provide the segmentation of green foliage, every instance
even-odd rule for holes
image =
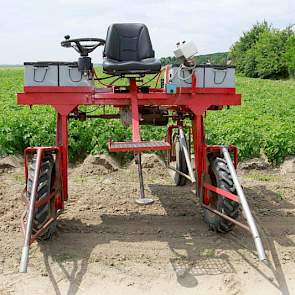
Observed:
[[[288,77],[288,67],[286,61],[287,56],[285,54],[289,40],[294,34],[290,27],[282,30],[274,29],[264,21],[264,22],[255,24],[248,32],[243,33],[243,36],[232,46],[230,55],[236,67],[238,72],[248,77],[271,78],[271,79],[284,78]]]
[[[242,94],[242,105],[238,107],[233,107],[216,112],[208,112],[206,120],[206,128],[209,143],[224,144],[234,144],[239,147],[240,155],[242,159],[257,157],[261,154],[265,154],[270,161],[274,163],[279,163],[283,161],[286,156],[295,154],[295,111],[295,102],[294,98],[295,88],[295,84],[293,80],[285,81],[278,81],[257,79],[238,77],[237,82],[237,92]]]
[[[207,113],[206,122],[206,132],[209,144],[235,144],[239,147],[241,159],[256,157],[263,153],[274,163],[280,163],[287,155],[295,154],[295,101],[294,97],[295,89],[295,84],[293,80],[287,81],[275,81],[237,77],[237,91],[243,95],[243,105],[220,111],[211,111]],[[27,106],[16,105],[15,93],[23,91],[23,69],[0,69],[0,155],[22,153],[24,148],[28,146],[53,145],[55,141],[55,114],[52,108],[45,106],[35,106],[31,109]],[[131,130],[122,125],[119,120],[109,120],[95,119],[83,122],[71,120],[69,126],[69,141],[70,159],[74,160],[84,156],[89,153],[100,153],[107,152],[106,142],[111,138],[116,141],[123,141],[131,138]],[[165,135],[166,127],[141,126],[143,139],[162,139]],[[90,111],[96,108],[92,106],[88,107],[83,106],[84,110]],[[117,112],[111,107],[107,107],[106,112]],[[100,108],[91,114],[98,114],[104,111]]]
[[[176,58],[173,56],[174,57],[169,56],[168,57],[164,57],[160,58],[161,65],[163,66],[169,64],[176,64],[177,62]]]
[[[255,71],[256,66],[255,55],[252,48],[256,43],[259,39],[261,34],[265,32],[269,32],[271,29],[270,25],[265,21],[261,23],[256,23],[248,32],[244,32],[240,38],[232,47],[230,51],[230,57],[235,65],[238,72],[242,73],[249,77],[257,77],[257,73]]]
[[[253,47],[251,48],[244,53],[242,64],[243,62],[243,70],[239,70],[239,66],[237,66],[237,72],[241,72],[242,73],[247,77],[251,77],[253,78],[258,77],[257,68],[256,54],[254,49]]]
[[[205,64],[207,63],[221,65],[226,65],[228,60],[228,52],[220,52],[216,53],[203,55],[200,55],[196,57],[196,63],[199,64]]]
[[[288,39],[286,46],[286,51],[284,55],[287,67],[288,67],[289,75],[294,78],[295,76],[295,34]]]
[[[28,106],[21,106],[16,104],[16,92],[23,92],[23,68],[0,68],[0,110],[1,114],[0,121],[0,156],[2,155],[22,153],[26,146],[54,145],[55,141],[55,112],[51,107],[45,106],[33,106],[31,110]],[[94,119],[83,122],[74,120],[70,120],[69,125],[69,146],[70,160],[75,160],[90,153],[102,153],[107,151],[107,143],[110,138],[115,141],[123,141],[131,137],[131,133],[130,129],[123,126],[119,120],[110,120]],[[153,129],[143,126],[143,138],[147,139],[156,138],[160,138],[164,132],[163,128]],[[90,114],[100,114],[104,112],[113,113],[118,111],[110,107],[103,108],[103,107],[98,108],[91,106],[87,108],[83,107],[85,111],[96,111]],[[147,75],[144,80],[145,83],[155,76],[153,75]],[[122,79],[116,85],[126,85],[126,80]],[[103,76],[101,68],[97,68],[98,76]],[[114,78],[107,80],[103,80],[103,83],[109,84]],[[150,84],[155,88],[156,84],[153,80]]]
[[[287,66],[283,57],[286,50],[286,44],[291,33],[289,30],[278,30],[275,29],[261,33],[258,41],[251,50],[254,50],[255,54],[256,66],[256,70],[258,77],[263,78],[284,78],[288,77],[288,71]]]

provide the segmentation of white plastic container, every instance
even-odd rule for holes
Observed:
[[[190,58],[196,54],[197,54],[197,48],[193,41],[189,41],[191,42],[187,42],[180,44],[176,50],[174,50],[174,54],[176,58],[186,58],[186,59]]]

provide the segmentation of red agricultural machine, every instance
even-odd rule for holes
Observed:
[[[68,198],[67,170],[68,166],[68,120],[72,118],[83,120],[90,118],[121,119],[124,124],[132,126],[132,141],[124,142],[108,142],[109,152],[133,152],[138,166],[139,184],[140,192],[136,203],[149,205],[153,200],[145,198],[141,161],[141,152],[153,150],[165,150],[167,154],[167,167],[174,171],[175,184],[180,186],[189,181],[196,184],[196,193],[204,210],[204,219],[212,230],[222,233],[228,232],[236,225],[243,227],[252,234],[260,261],[266,259],[264,249],[253,217],[235,171],[238,160],[238,152],[235,146],[208,145],[206,141],[203,118],[207,111],[221,110],[224,106],[241,105],[241,96],[236,93],[234,79],[234,68],[230,66],[196,65],[194,57],[196,53],[195,45],[191,42],[178,44],[174,52],[179,64],[169,65],[162,69],[159,61],[155,57],[147,27],[142,24],[128,23],[130,24],[113,24],[108,28],[106,40],[95,38],[72,39],[67,35],[61,45],[65,47],[73,47],[80,55],[78,62],[43,62],[25,63],[25,80],[24,93],[17,93],[17,102],[21,105],[51,105],[56,111],[56,141],[53,147],[29,147],[24,151],[26,184],[23,197],[27,207],[22,217],[22,227],[25,237],[19,272],[27,272],[29,247],[36,239],[49,239],[55,229],[56,219],[63,211],[65,202]],[[167,126],[167,137],[162,141],[141,141],[140,124]],[[88,54],[100,46],[104,46],[102,71],[108,76],[98,77]],[[83,106],[103,106],[110,105],[119,110],[116,114],[89,115],[79,109]],[[103,83],[105,79],[113,77],[113,82],[101,88],[95,88],[95,82]],[[114,82],[122,78],[127,78],[128,84],[124,86],[114,86]],[[248,225],[242,224],[238,219],[242,211]],[[144,82],[143,77],[148,74],[153,74],[151,81]],[[156,87],[152,88],[148,85],[152,80],[156,80]],[[164,81],[160,78],[164,70]],[[161,80],[161,88],[157,86]]]

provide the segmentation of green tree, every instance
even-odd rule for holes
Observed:
[[[209,62],[212,64],[215,64],[226,65],[226,64],[228,60],[228,52],[219,52],[217,53],[207,54],[203,55],[199,55],[195,57],[195,60],[197,64],[205,64]],[[161,65],[163,66],[167,64],[176,64],[180,62],[174,57],[164,57],[160,58]]]
[[[258,77],[257,68],[256,53],[254,47],[252,47],[246,51],[243,57],[243,70],[242,72],[245,76],[253,78],[257,78]]]
[[[295,76],[295,35],[293,34],[294,35],[290,36],[287,42],[286,47],[286,51],[284,55],[287,67],[288,67],[289,75],[294,78]]]
[[[201,55],[196,56],[195,60],[197,64],[204,64],[208,63],[220,65],[226,65],[228,60],[228,52],[218,52],[216,53]]]
[[[256,67],[255,54],[252,49],[252,48],[256,43],[259,39],[261,34],[265,32],[269,32],[271,30],[271,26],[265,21],[253,25],[251,29],[243,34],[238,41],[233,44],[230,51],[230,58],[235,65],[237,69],[237,71],[247,76],[252,77],[257,77],[257,74],[255,70]]]
[[[170,57],[171,56],[167,57],[161,57],[160,60],[162,66],[169,64],[173,64],[177,63],[177,61],[175,57]]]
[[[292,33],[288,28],[283,30],[273,29],[269,31],[266,31],[260,34],[259,38],[251,50],[255,51],[254,52],[256,67],[256,72],[259,78],[284,78],[288,77],[288,69],[287,65],[285,61],[284,55],[286,51],[286,45],[289,38]]]

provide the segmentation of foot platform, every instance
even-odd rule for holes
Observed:
[[[168,150],[172,147],[171,146],[168,142],[162,141],[149,141],[129,142],[114,142],[110,141],[108,144],[108,148],[110,152],[126,152],[135,151],[139,152],[147,150]]]

